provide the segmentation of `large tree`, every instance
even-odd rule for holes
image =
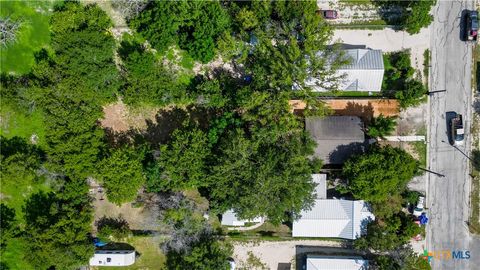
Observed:
[[[126,202],[132,201],[136,196],[138,191],[144,182],[145,180],[142,169],[143,154],[141,149],[137,149],[127,146],[126,146],[113,150],[112,153],[101,162],[99,168],[99,178],[102,182],[106,190],[107,197],[110,201],[119,205]]]
[[[301,210],[310,205],[314,199],[312,193],[314,185],[311,180],[311,173],[318,169],[319,161],[308,157],[313,153],[313,143],[303,129],[300,121],[289,109],[287,98],[273,94],[254,92],[240,103],[242,113],[238,125],[234,125],[222,135],[214,150],[214,155],[209,161],[208,193],[213,207],[220,211],[232,208],[242,217],[251,218],[258,216],[266,216],[273,222],[277,223],[287,219],[295,218]]]
[[[182,270],[185,269],[211,269],[226,270],[230,269],[230,265],[227,259],[231,256],[233,252],[231,245],[225,242],[220,241],[210,237],[204,237],[195,243],[190,252],[185,253],[173,252],[168,252],[166,264],[168,269]]]
[[[227,13],[221,5],[219,1],[152,1],[144,11],[130,21],[130,25],[134,28],[152,44],[158,51],[163,52],[170,46],[177,44],[183,49],[187,50],[191,56],[195,59],[205,63],[213,59],[215,50],[216,41],[223,32],[229,28],[229,17]]]
[[[126,82],[121,91],[122,96],[125,103],[132,106],[151,105],[168,105],[173,103],[180,104],[187,102],[186,91],[186,86],[180,84],[172,71],[168,70],[152,51],[148,51],[146,47],[133,37],[129,35],[124,35],[119,52],[124,68],[124,77]]]
[[[344,164],[343,170],[343,174],[349,181],[348,189],[356,199],[362,199],[374,203],[382,203],[388,200],[392,196],[396,194],[401,194],[405,189],[408,182],[412,179],[418,168],[418,162],[409,154],[401,149],[388,146],[381,147],[373,145],[365,154],[352,157]]]
[[[205,133],[197,128],[184,127],[173,131],[171,142],[160,147],[160,156],[149,169],[154,171],[150,172],[149,186],[151,191],[170,190],[179,190],[191,188],[197,188],[206,185],[205,179],[206,177],[206,159],[210,154],[210,150],[208,146],[207,137]]]
[[[81,5],[76,2],[69,2],[57,7],[51,18],[53,55],[44,50],[36,55],[37,62],[33,69],[32,76],[32,86],[26,97],[39,104],[45,113],[47,152],[49,161],[54,169],[68,175],[82,178],[92,174],[104,146],[103,131],[98,127],[97,122],[102,116],[102,106],[107,102],[112,101],[119,84],[118,80],[119,76],[113,58],[115,43],[113,37],[106,31],[111,24],[107,15],[95,5]]]
[[[88,263],[88,260],[93,254],[94,247],[88,237],[91,228],[92,216],[92,209],[89,202],[88,188],[84,181],[67,179],[64,186],[57,192],[52,192],[48,193],[40,192],[32,195],[27,201],[24,207],[25,223],[25,231],[23,235],[25,239],[27,252],[26,259],[39,269],[75,269]]]

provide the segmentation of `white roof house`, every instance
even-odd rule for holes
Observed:
[[[316,199],[312,210],[303,210],[301,213],[301,218],[293,222],[292,237],[324,237],[341,238],[354,240],[364,234],[366,229],[366,224],[375,219],[374,215],[370,211],[368,205],[363,201],[357,201],[330,199]]]
[[[326,199],[326,174],[312,174],[312,181],[317,184],[315,189],[316,197],[313,207],[309,210],[302,210],[300,219],[293,221],[292,232],[292,237],[322,237],[341,238],[354,240],[362,235],[366,230],[366,225],[376,218],[370,210],[368,204],[361,200],[356,201],[332,199]]]
[[[93,257],[89,261],[90,266],[128,266],[134,264],[136,256],[135,250],[96,250]]]
[[[257,217],[253,219],[247,220],[243,219],[239,219],[236,214],[233,210],[227,210],[222,216],[221,225],[228,226],[244,226],[246,222],[253,223],[259,223],[263,221],[263,217]]]
[[[355,257],[325,256],[311,255],[307,255],[306,264],[306,270],[368,270],[368,261],[360,257]]]
[[[335,77],[342,76],[342,78],[339,82],[338,90],[351,91],[380,92],[384,74],[384,67],[382,51],[380,50],[364,49],[349,49],[344,51],[346,56],[350,61],[350,63],[339,68],[336,72]],[[305,81],[305,85],[310,86],[315,91],[321,92],[327,90],[320,86],[320,82],[317,78],[311,77]]]

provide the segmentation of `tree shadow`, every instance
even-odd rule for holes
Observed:
[[[382,20],[386,22],[392,29],[397,30],[402,30],[403,26],[404,19],[404,15],[407,11],[408,3],[403,3],[400,1],[373,0],[372,0],[372,4],[373,4],[378,8],[377,11]],[[402,1],[407,2],[409,1]]]
[[[35,224],[36,230],[48,229],[53,224],[57,223],[59,219],[59,216],[52,214],[50,210],[53,208],[58,208],[57,203],[58,201],[53,192],[47,193],[41,191],[31,195],[23,207],[24,217],[27,224]]]
[[[135,250],[135,248],[131,245],[127,243],[119,242],[110,242],[104,246],[100,247],[97,247],[96,250],[122,250],[126,251],[131,250]]]
[[[210,120],[216,113],[216,111],[211,109],[191,105],[185,108],[181,108],[177,107],[159,110],[155,116],[155,120],[146,119],[146,128],[144,129],[132,128],[126,131],[117,132],[109,128],[104,129],[107,141],[111,146],[116,147],[126,144],[141,145],[147,143],[155,147],[167,143],[171,140],[172,133],[177,129],[183,127],[185,123],[196,126],[201,129],[204,130],[208,129]]]
[[[349,116],[356,116],[360,117],[365,124],[369,124],[370,123],[372,119],[374,114],[374,110],[373,105],[369,101],[367,105],[363,105],[358,103],[352,102],[348,102],[346,107],[340,110],[336,110],[335,113],[336,115]],[[364,129],[362,126],[362,130]]]
[[[121,216],[117,217],[119,218],[114,218],[103,216],[103,217],[96,221],[96,225],[99,230],[105,227],[113,228],[118,229],[128,229],[129,227],[129,225],[127,221]]]
[[[368,146],[368,142],[359,143],[361,142],[354,142],[344,145],[338,145],[335,150],[332,151],[329,155],[329,157],[330,163],[335,164],[343,164],[346,160],[352,156],[357,154],[361,154],[365,152]]]

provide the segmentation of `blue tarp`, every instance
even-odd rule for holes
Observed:
[[[102,247],[108,244],[104,242],[97,238],[94,238],[93,240],[95,247]]]
[[[422,213],[420,217],[419,218],[420,224],[423,225],[427,224],[429,219],[428,218],[425,213]]]

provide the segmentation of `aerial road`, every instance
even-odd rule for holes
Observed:
[[[431,223],[427,226],[427,243],[425,248],[436,255],[450,251],[450,255],[442,255],[432,258],[431,263],[433,269],[480,269],[480,239],[470,234],[467,223],[469,219],[469,200],[471,181],[469,174],[469,161],[467,157],[470,153],[471,136],[469,136],[472,116],[472,56],[474,46],[472,42],[461,41],[461,31],[462,13],[465,9],[474,10],[474,1],[454,1],[438,0],[436,5],[433,9],[434,21],[431,26],[431,64],[430,91],[439,91],[430,95],[428,133],[429,169],[441,175],[428,174],[427,203]],[[449,143],[447,132],[447,124],[446,113],[451,111],[463,115],[465,130],[465,139],[463,145],[453,146]],[[458,251],[462,251],[462,258],[452,258],[452,251],[459,255]],[[470,256],[465,255],[468,250]]]

